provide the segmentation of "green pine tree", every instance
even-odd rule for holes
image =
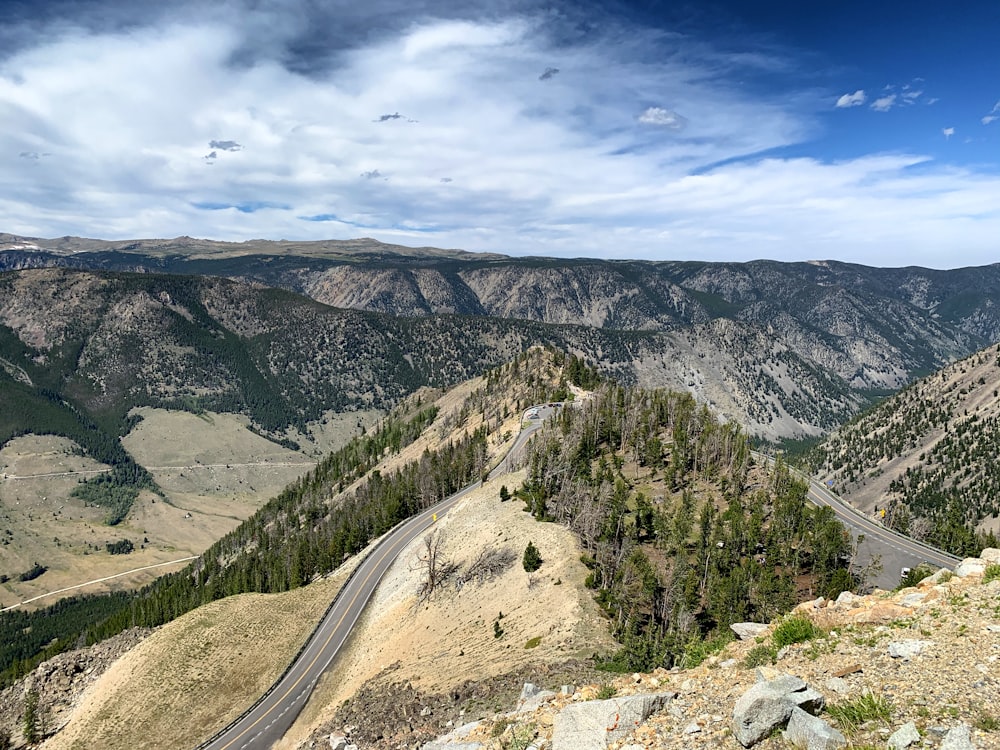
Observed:
[[[538,550],[530,540],[523,554],[523,566],[525,571],[530,573],[539,569],[543,561]]]

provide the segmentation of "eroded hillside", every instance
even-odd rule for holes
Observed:
[[[985,534],[1000,530],[1000,477],[995,453],[1000,437],[1000,350],[991,346],[909,386],[838,430],[817,449],[814,457],[818,473],[854,504],[884,521],[888,526],[958,554],[972,554],[996,541]]]
[[[213,278],[97,273],[56,269],[10,272],[0,276],[0,379],[4,384],[0,436],[54,430],[93,450],[83,438],[94,435],[89,420],[110,440],[127,430],[129,410],[137,406],[237,412],[248,416],[257,428],[274,439],[292,441],[327,412],[389,407],[420,386],[448,386],[504,362],[532,345],[545,344],[578,354],[624,384],[688,390],[723,416],[768,439],[822,434],[861,408],[868,389],[898,386],[924,359],[901,351],[892,339],[874,338],[866,362],[879,350],[888,359],[870,362],[865,376],[858,376],[859,360],[840,351],[827,336],[805,330],[791,318],[779,334],[753,320],[695,315],[683,326],[635,323],[643,330],[622,330],[608,324],[610,317],[630,316],[628,299],[651,301],[630,291],[613,292],[613,299],[581,298],[590,269],[581,268],[576,306],[545,320],[587,322],[605,326],[563,325],[482,315],[403,317],[329,307],[293,293]],[[929,354],[936,362],[961,349],[962,342],[952,341]],[[526,299],[535,282],[523,276],[510,300]],[[687,304],[676,289],[676,300],[655,302],[680,311]],[[545,292],[546,304],[561,305],[565,295]],[[890,351],[898,353],[899,363],[886,370]],[[548,284],[566,275],[557,269]],[[111,464],[110,455],[93,455]],[[398,298],[386,291],[387,304]]]

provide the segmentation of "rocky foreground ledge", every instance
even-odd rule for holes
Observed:
[[[517,705],[506,713],[460,727],[443,726],[439,739],[417,746],[423,750],[627,750],[714,748],[777,750],[799,747],[811,750],[889,748],[1000,749],[1000,550],[986,549],[980,558],[967,559],[953,571],[941,571],[911,588],[860,596],[844,593],[834,601],[819,599],[799,605],[790,617],[806,618],[821,630],[816,638],[776,648],[772,636],[787,620],[735,628],[741,637],[693,670],[664,670],[610,679],[606,684],[525,686]],[[333,750],[351,749],[351,737],[339,734],[328,739]]]

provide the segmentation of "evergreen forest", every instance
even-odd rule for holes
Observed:
[[[806,500],[807,484],[794,478],[780,459],[772,471],[754,466],[748,438],[736,425],[721,422],[688,394],[604,385],[582,407],[564,409],[531,444],[527,480],[516,494],[538,521],[565,524],[579,536],[590,572],[587,582],[610,619],[613,633],[624,646],[605,662],[608,668],[630,671],[693,663],[711,646],[729,639],[729,624],[743,621],[767,622],[805,597],[833,596],[858,585],[848,571],[853,547],[851,538],[829,508],[815,508]]]

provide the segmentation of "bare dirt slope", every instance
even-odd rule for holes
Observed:
[[[418,556],[422,540],[405,551],[383,582],[356,635],[293,731],[293,738],[303,738],[332,717],[340,702],[388,666],[393,679],[412,679],[428,690],[447,690],[463,681],[503,674],[527,664],[558,663],[614,647],[590,592],[582,585],[586,574],[573,534],[560,526],[535,522],[519,501],[499,502],[501,484],[513,491],[524,476],[513,475],[486,483],[436,524],[443,556],[465,569],[485,549],[508,551],[508,565],[486,581],[468,580],[459,589],[453,576],[423,606],[416,606],[418,589],[425,572]],[[241,711],[276,678],[329,602],[347,571],[338,571],[333,580],[317,582],[284,595],[231,597],[199,609],[160,629],[112,668],[94,686],[63,732],[48,742],[46,748],[106,747],[171,748],[196,744]],[[415,442],[377,467],[383,473],[488,420],[496,438],[490,442],[496,461],[517,432],[520,422],[517,392],[495,398],[486,409],[469,407],[485,382],[478,378],[442,395],[424,391],[417,398],[425,404],[437,397],[438,420]],[[539,571],[529,575],[522,566],[523,551],[530,540],[537,546],[544,561]]]
[[[414,606],[422,574],[418,544],[406,550],[383,582],[348,649],[331,670],[282,747],[293,747],[328,722],[342,702],[375,677],[412,682],[426,692],[445,692],[467,680],[484,679],[540,664],[555,664],[614,648],[603,620],[583,582],[586,571],[571,533],[555,524],[540,524],[521,510],[521,502],[499,502],[499,479],[478,491],[438,523],[445,557],[467,564],[485,547],[508,547],[517,559],[502,575],[485,583],[468,582],[459,589],[451,582],[423,606]],[[48,750],[192,747],[236,716],[272,683],[307,636],[348,573],[346,569],[329,579],[282,595],[243,595],[211,603],[163,627],[119,660],[82,697],[66,728],[43,745]],[[525,573],[520,559],[529,539],[539,548],[545,562],[535,574]],[[492,622],[497,621],[504,633],[497,639]]]
[[[481,680],[514,671],[531,664],[557,663],[610,650],[615,646],[591,593],[583,585],[587,570],[579,560],[581,551],[572,533],[559,525],[535,522],[519,501],[499,502],[500,484],[513,488],[524,479],[523,472],[487,483],[438,522],[436,533],[442,540],[441,555],[466,567],[486,548],[508,549],[515,553],[515,562],[500,576],[483,584],[468,581],[459,587],[452,581],[422,605],[416,594],[427,571],[420,558],[426,556],[422,539],[404,551],[380,587],[345,655],[338,659],[281,747],[292,748],[318,727],[328,725],[337,707],[373,678],[412,683],[424,692],[446,692],[467,680]],[[522,565],[523,551],[530,540],[540,551],[544,561],[538,572],[527,574]],[[495,621],[503,634],[496,638]]]

